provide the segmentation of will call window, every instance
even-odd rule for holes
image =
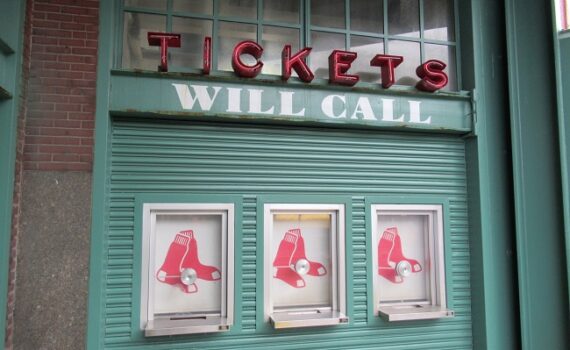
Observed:
[[[363,82],[380,83],[379,68],[370,66],[370,59],[377,54],[402,55],[405,60],[396,70],[396,84],[414,86],[418,79],[414,71],[420,63],[430,59],[437,59],[446,63],[449,83],[444,90],[458,90],[457,67],[457,43],[455,22],[456,0],[332,0],[328,1],[306,0],[219,0],[216,7],[213,0],[196,1],[172,0],[123,0],[122,67],[155,70],[159,60],[159,48],[148,46],[146,35],[147,31],[173,32],[182,34],[182,47],[169,50],[170,70],[200,69],[202,65],[202,48],[204,37],[209,36],[213,38],[213,71],[232,71],[230,58],[235,44],[245,40],[256,41],[264,47],[262,74],[281,75],[281,52],[285,44],[290,44],[294,53],[304,46],[313,48],[308,60],[311,69],[317,78],[328,79],[328,57],[333,49],[357,52],[358,56],[349,73],[358,74]],[[247,63],[251,63],[252,57],[245,55],[241,58]]]
[[[141,304],[141,327],[147,336],[153,336],[224,331],[229,329],[233,321],[233,204],[149,204],[143,205],[143,238]]]
[[[446,308],[445,260],[444,251],[442,205],[372,205],[372,248],[374,303],[374,313],[390,321],[399,321],[450,317],[454,315],[453,311]]]
[[[287,204],[266,204],[264,208],[264,254],[265,284],[264,288],[266,320],[272,323],[275,328],[289,328],[333,325],[347,322],[346,311],[344,228],[344,206],[337,205]]]

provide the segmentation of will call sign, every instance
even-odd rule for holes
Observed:
[[[232,55],[232,67],[236,75],[246,78],[254,78],[261,72],[263,65],[261,58],[263,51],[263,47],[254,41],[242,41],[234,47]],[[329,57],[329,83],[352,86],[359,82],[359,76],[347,73],[357,56],[357,52],[333,50]],[[448,77],[444,71],[446,64],[439,60],[432,59],[423,63],[416,68],[416,73],[420,80],[416,85],[417,89],[429,92],[434,92],[446,86],[448,82]],[[282,80],[290,79],[293,69],[302,81],[309,83],[314,79],[314,75],[306,63],[306,59],[313,48],[306,47],[292,55],[291,45],[285,45],[282,52]],[[380,68],[381,82],[382,88],[388,88],[395,83],[395,70],[404,60],[404,56],[377,54],[370,60],[370,65]],[[147,37],[150,46],[160,46],[161,54],[161,61],[158,69],[164,72],[168,71],[167,52],[169,47],[181,47],[181,35],[172,33],[148,32]],[[209,74],[211,69],[212,41],[210,37],[205,37],[203,51],[203,74]],[[255,57],[256,63],[251,65],[245,64],[240,57],[245,54]]]

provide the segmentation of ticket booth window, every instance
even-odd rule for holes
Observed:
[[[372,205],[372,250],[374,294],[374,313],[389,321],[399,321],[451,317],[455,313],[447,308],[446,297],[443,217],[441,205]]]
[[[148,203],[143,205],[143,238],[141,302],[141,326],[146,336],[153,336],[227,331],[233,322],[233,241],[234,213],[233,204],[152,204]]]
[[[290,328],[334,325],[348,322],[346,315],[345,249],[344,240],[344,205],[280,204],[266,204],[264,208],[264,273],[265,317],[276,328]]]

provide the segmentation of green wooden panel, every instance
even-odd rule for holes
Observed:
[[[556,87],[554,63],[554,49],[550,3],[527,0],[506,0],[506,7],[509,78],[510,117],[512,136],[514,200],[517,248],[519,293],[522,349],[546,348],[551,349],[567,349],[570,340],[566,273],[565,268],[562,199],[559,150],[556,138],[557,132]]]
[[[264,349],[270,346],[277,349],[293,348],[314,349],[369,349],[382,347],[388,349],[472,349],[470,258],[464,140],[454,135],[405,134],[338,130],[321,128],[257,127],[240,124],[214,124],[194,122],[123,118],[115,117],[110,131],[107,181],[102,229],[93,233],[103,239],[101,250],[94,252],[92,269],[101,269],[101,285],[91,287],[90,293],[100,295],[100,308],[91,310],[91,322],[99,322],[101,347],[134,348],[197,348],[212,349],[231,348]],[[242,306],[235,310],[238,326],[228,333],[146,339],[138,329],[138,301],[140,267],[135,263],[141,256],[135,245],[140,233],[136,229],[136,197],[144,195],[200,196],[207,194],[236,195],[242,197],[243,219],[235,218],[241,225],[241,235],[235,238],[242,254],[241,289],[235,293]],[[264,195],[319,196],[349,200],[352,220],[349,237],[347,269],[352,272],[348,279],[350,324],[346,326],[280,331],[275,331],[259,322],[256,316],[262,306],[262,292],[259,288],[260,273],[256,265],[260,252],[256,243],[258,233],[257,198]],[[452,319],[416,322],[388,323],[380,320],[368,321],[366,250],[365,199],[370,196],[412,196],[443,198],[449,201],[449,252],[447,259],[450,269],[448,297],[458,315]]]
[[[169,115],[188,116],[211,119],[217,116],[238,119],[275,121],[280,122],[315,123],[341,125],[355,125],[371,128],[401,128],[456,133],[469,133],[472,129],[471,101],[468,96],[455,94],[403,93],[395,91],[376,89],[350,89],[332,86],[316,89],[309,85],[274,82],[270,84],[257,80],[214,80],[198,76],[190,78],[185,76],[174,78],[152,73],[123,74],[117,73],[112,76],[111,87],[110,109],[113,114],[133,115],[133,113],[141,113],[153,116]]]
[[[19,99],[13,96],[19,96],[20,77],[22,56],[21,52],[23,32],[22,28],[25,3],[16,0],[0,1],[0,43],[0,325],[0,344],[3,344],[5,337],[5,330],[10,248],[10,244],[15,167],[18,111]]]
[[[558,97],[558,122],[560,142],[561,166],[562,184],[564,205],[565,237],[566,265],[568,289],[570,291],[570,143],[570,127],[568,124],[570,121],[570,116],[567,115],[570,108],[570,78],[570,32],[566,32],[557,37],[558,51],[557,63]],[[570,292],[568,296],[570,302]]]

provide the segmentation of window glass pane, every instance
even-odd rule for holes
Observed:
[[[264,49],[263,58],[264,65],[262,71],[263,74],[268,74],[281,75],[281,55],[284,45],[290,44],[292,49],[292,54],[295,54],[299,49],[299,31],[298,29],[264,26],[262,36],[262,45]],[[296,76],[294,69],[291,73]]]
[[[332,227],[330,213],[303,214],[298,215],[286,214],[274,214],[271,247],[273,267],[276,271],[272,279],[272,299],[274,308],[293,307],[317,307],[327,306],[332,307],[333,274],[332,241],[336,227]],[[295,266],[292,270],[290,264]]]
[[[334,49],[345,49],[345,34],[326,33],[313,31],[311,33],[311,46],[313,49],[310,56],[310,67],[316,78],[329,78],[328,67],[328,57]]]
[[[281,22],[299,23],[299,0],[264,0],[263,4],[263,19],[266,20]]]
[[[173,10],[180,12],[189,12],[212,15],[213,11],[213,0],[173,0]]]
[[[452,91],[458,91],[457,80],[457,73],[455,54],[455,47],[450,46],[440,45],[425,44],[425,51],[426,61],[430,59],[437,59],[442,61],[447,64],[445,72],[448,76],[449,82],[447,86],[441,90]]]
[[[218,62],[218,70],[232,71],[231,58],[234,47],[239,42],[247,40],[256,41],[256,25],[234,23],[228,22],[219,22],[219,38],[218,43],[219,47]],[[250,55],[242,55],[242,61],[246,64],[255,64],[256,60]]]
[[[352,31],[362,31],[376,33],[383,33],[383,0],[377,0],[373,1],[369,0],[351,0],[350,5],[351,14],[350,25]]]
[[[453,0],[431,0],[424,2],[424,38],[431,39],[449,41],[454,41],[454,17]]]
[[[316,26],[335,28],[346,28],[345,17],[345,0],[338,0],[320,1],[316,1],[311,1],[311,25]]]
[[[155,316],[185,313],[197,314],[214,313],[220,314],[221,310],[222,280],[222,236],[228,233],[223,231],[222,215],[190,215],[156,215],[156,220],[153,246],[155,254],[153,263],[154,289],[154,308]],[[189,271],[191,276],[199,273],[205,275],[186,285],[182,279]],[[182,256],[182,260],[178,261],[181,257],[180,250],[187,249],[187,253]]]
[[[413,86],[417,83],[418,79],[415,72],[417,67],[420,65],[420,43],[396,40],[389,40],[388,54],[395,55],[399,55],[404,57],[404,61],[395,69],[395,85],[402,85]]]
[[[418,0],[388,0],[388,31],[389,35],[397,35],[415,37],[419,37],[419,5]]]
[[[166,16],[152,15],[126,12],[124,16],[123,51],[122,67],[127,68],[134,68],[141,69],[156,70],[160,62],[160,48],[156,46],[151,47],[148,45],[147,32],[150,31],[166,32]]]
[[[125,0],[124,5],[126,7],[133,7],[144,8],[162,10],[166,10],[167,1],[165,0]]]
[[[428,302],[431,298],[431,288],[429,259],[429,215],[382,215],[377,215],[377,223],[373,246],[378,248],[378,274],[375,278],[377,288],[381,293],[380,302]],[[403,276],[398,273],[399,268],[407,268]],[[407,260],[395,258],[397,254],[405,256]],[[394,242],[398,243],[398,248],[393,248]]]
[[[384,53],[384,47],[383,40],[378,38],[373,38],[358,36],[351,36],[351,44],[350,51],[357,52],[358,55],[351,68],[352,74],[356,74],[360,76],[360,81],[367,82],[380,82],[380,71],[379,67],[374,67],[370,66],[370,61],[375,55]]]
[[[228,17],[251,18],[257,18],[257,0],[220,0],[220,5],[219,13],[221,16]]]
[[[173,32],[181,34],[181,47],[177,48],[169,49],[169,53],[170,65],[188,68],[202,68],[203,64],[203,47],[204,37],[212,35],[212,22],[208,20],[203,20],[177,17],[173,17],[172,28]]]

